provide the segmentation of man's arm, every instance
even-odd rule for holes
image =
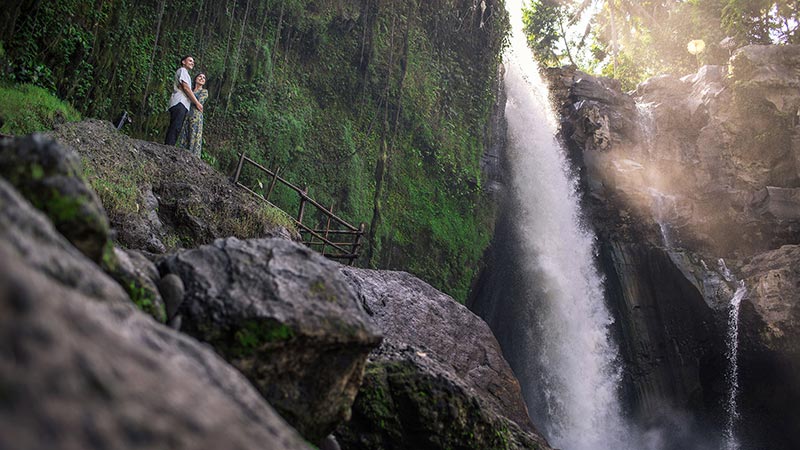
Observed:
[[[203,112],[203,107],[197,99],[192,90],[189,86],[185,81],[180,81],[182,90],[186,93],[190,100],[200,112]]]

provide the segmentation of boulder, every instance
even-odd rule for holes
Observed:
[[[154,264],[143,256],[140,252],[133,250],[125,250],[121,248],[114,247],[115,261],[107,270],[113,270],[112,276],[119,282],[128,293],[132,301],[140,309],[153,317],[158,321],[164,323],[167,319],[164,303],[157,283],[161,280]]]
[[[85,179],[77,153],[69,147],[63,146],[47,137],[38,134],[21,138],[0,140],[0,173],[16,187],[23,196],[46,215],[60,233],[74,246],[95,263],[99,264],[109,275],[116,280],[134,303],[160,321],[166,321],[163,302],[155,284],[158,276],[154,266],[141,255],[115,247],[110,238],[109,223],[99,199]],[[70,276],[66,273],[54,276]],[[24,227],[25,220],[19,223]],[[28,233],[27,238],[34,236]],[[51,265],[57,262],[46,262]]]
[[[800,369],[800,245],[786,245],[777,249],[759,254],[742,267],[741,272],[748,290],[747,303],[753,306],[754,312],[763,325],[743,328],[745,333],[758,330],[761,336],[752,336],[771,351],[780,352],[788,357],[795,358],[798,369]]]
[[[25,137],[10,139],[0,139],[0,176],[4,177],[35,206],[46,213],[57,229],[77,248],[96,263],[100,263],[111,248],[109,237],[110,229],[103,205],[85,180],[78,155],[70,148],[59,145],[50,138],[38,134]]]
[[[156,450],[199,449],[309,449],[301,437],[268,406],[244,377],[228,365],[210,349],[155,322],[129,305],[101,303],[31,267],[6,238],[0,239],[0,449],[49,450],[123,449],[144,448]],[[90,271],[83,274],[88,278],[96,275]]]
[[[193,250],[182,251],[165,259],[160,267],[163,274],[171,273],[180,276],[185,288],[184,300],[178,312],[182,317],[182,330],[200,340],[208,343],[250,379],[272,406],[310,442],[319,443],[341,422],[349,418],[351,405],[358,390],[367,356],[381,341],[380,333],[363,310],[352,288],[338,272],[339,265],[298,244],[281,239],[241,240],[230,237]]]
[[[738,49],[730,59],[730,72],[735,80],[739,81],[739,87],[748,90],[758,91],[764,101],[781,113],[796,114],[800,105],[800,80],[797,75],[797,67],[800,67],[800,45],[750,45]]]
[[[800,221],[800,188],[783,188],[771,186],[766,186],[765,188],[757,192],[754,197],[752,206],[761,214],[769,214],[777,219]]]
[[[499,346],[487,324],[455,300],[408,273],[349,268],[341,269],[358,293],[365,308],[385,333],[384,344],[371,354],[364,381],[355,405],[352,419],[336,432],[344,448],[361,449],[389,448],[393,449],[500,448],[548,448],[531,423],[518,382],[502,355]]]
[[[25,259],[28,270],[39,272],[66,287],[77,291],[87,297],[104,302],[126,304],[130,302],[128,295],[115,281],[110,278],[84,254],[77,249],[60,234],[42,212],[36,209],[21,196],[8,182],[0,177],[0,239],[20,258]]]

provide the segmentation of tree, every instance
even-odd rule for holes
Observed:
[[[552,0],[532,1],[530,6],[523,10],[524,31],[527,35],[528,44],[532,48],[537,59],[543,65],[560,65],[566,62],[576,65],[570,48],[576,46],[576,42],[571,42],[567,34],[565,23],[570,21],[574,14],[572,8],[567,4]]]
[[[696,70],[697,64],[724,64],[730,56],[731,47],[719,43],[729,36],[727,43],[734,42],[736,47],[751,44],[780,44],[800,42],[800,0],[771,1],[765,0],[534,0],[524,12],[525,29],[530,44],[540,62],[544,65],[553,66],[568,63],[576,64],[583,70],[619,79],[625,88],[633,88],[640,81],[654,75],[667,72],[681,74]],[[706,49],[695,58],[686,51],[687,42],[701,38],[706,44]]]

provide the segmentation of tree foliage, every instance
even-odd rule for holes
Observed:
[[[529,39],[540,63],[552,66],[576,62],[584,70],[617,78],[629,89],[647,77],[666,72],[685,73],[696,69],[699,64],[723,64],[733,49],[750,44],[784,44],[800,42],[799,17],[800,2],[793,0],[774,1],[762,0],[533,0],[525,11],[525,24]],[[686,52],[687,43],[694,39],[702,39],[706,45],[705,51],[696,56]],[[565,24],[564,32],[559,28]]]

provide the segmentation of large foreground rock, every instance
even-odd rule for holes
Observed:
[[[244,241],[229,237],[194,250],[182,251],[166,259],[162,264],[163,272],[176,274],[182,279],[186,292],[180,311],[184,331],[211,345],[252,381],[267,400],[310,441],[318,443],[341,422],[347,419],[361,379],[367,355],[381,340],[379,332],[362,309],[353,290],[338,272],[339,265],[300,245],[283,239],[257,239]]]
[[[8,250],[26,261],[27,270],[39,272],[65,287],[78,291],[83,295],[103,302],[125,304],[130,302],[128,295],[119,285],[105,275],[101,269],[77,249],[60,234],[46,217],[29,203],[4,179],[0,177],[0,240],[8,245]]]
[[[213,352],[189,338],[171,331],[128,305],[100,303],[48,276],[31,266],[4,237],[0,242],[0,449],[49,450],[128,449],[139,448],[173,450],[180,449],[308,449],[304,442],[263,400],[247,381]],[[87,271],[85,277],[104,276]]]
[[[45,212],[58,230],[63,235],[77,248],[95,262],[99,263],[111,247],[109,239],[110,227],[103,206],[94,192],[85,181],[79,157],[72,149],[61,146],[51,139],[39,134],[16,139],[0,138],[0,175],[8,181],[39,209]]]
[[[77,153],[71,148],[60,144],[40,133],[24,137],[0,139],[0,173],[29,202],[45,214],[61,235],[47,240],[54,242],[66,237],[71,245],[57,247],[59,251],[74,246],[68,253],[73,253],[75,248],[101,267],[115,279],[135,304],[162,322],[165,318],[163,301],[152,281],[133,265],[130,254],[114,246],[111,240],[111,229],[102,204],[85,178]],[[53,233],[30,233],[26,231],[23,236],[9,241],[19,248],[24,245],[30,254],[38,259],[43,267],[50,267],[49,274],[62,279],[68,279],[70,283],[98,283],[96,276],[82,280],[72,274],[77,272],[65,270],[65,265],[70,265],[70,259],[64,262],[48,256],[47,250],[33,245],[31,241]],[[16,210],[5,212],[9,218],[15,218],[17,231],[41,222],[28,218],[28,207],[21,207]]]
[[[343,268],[343,272],[356,289],[366,309],[385,332],[385,339],[380,348],[371,354],[364,380],[354,407],[352,419],[337,431],[337,436],[344,448],[355,449],[540,448],[548,448],[546,442],[536,434],[523,401],[519,384],[502,356],[497,342],[486,324],[453,299],[407,273]]]

